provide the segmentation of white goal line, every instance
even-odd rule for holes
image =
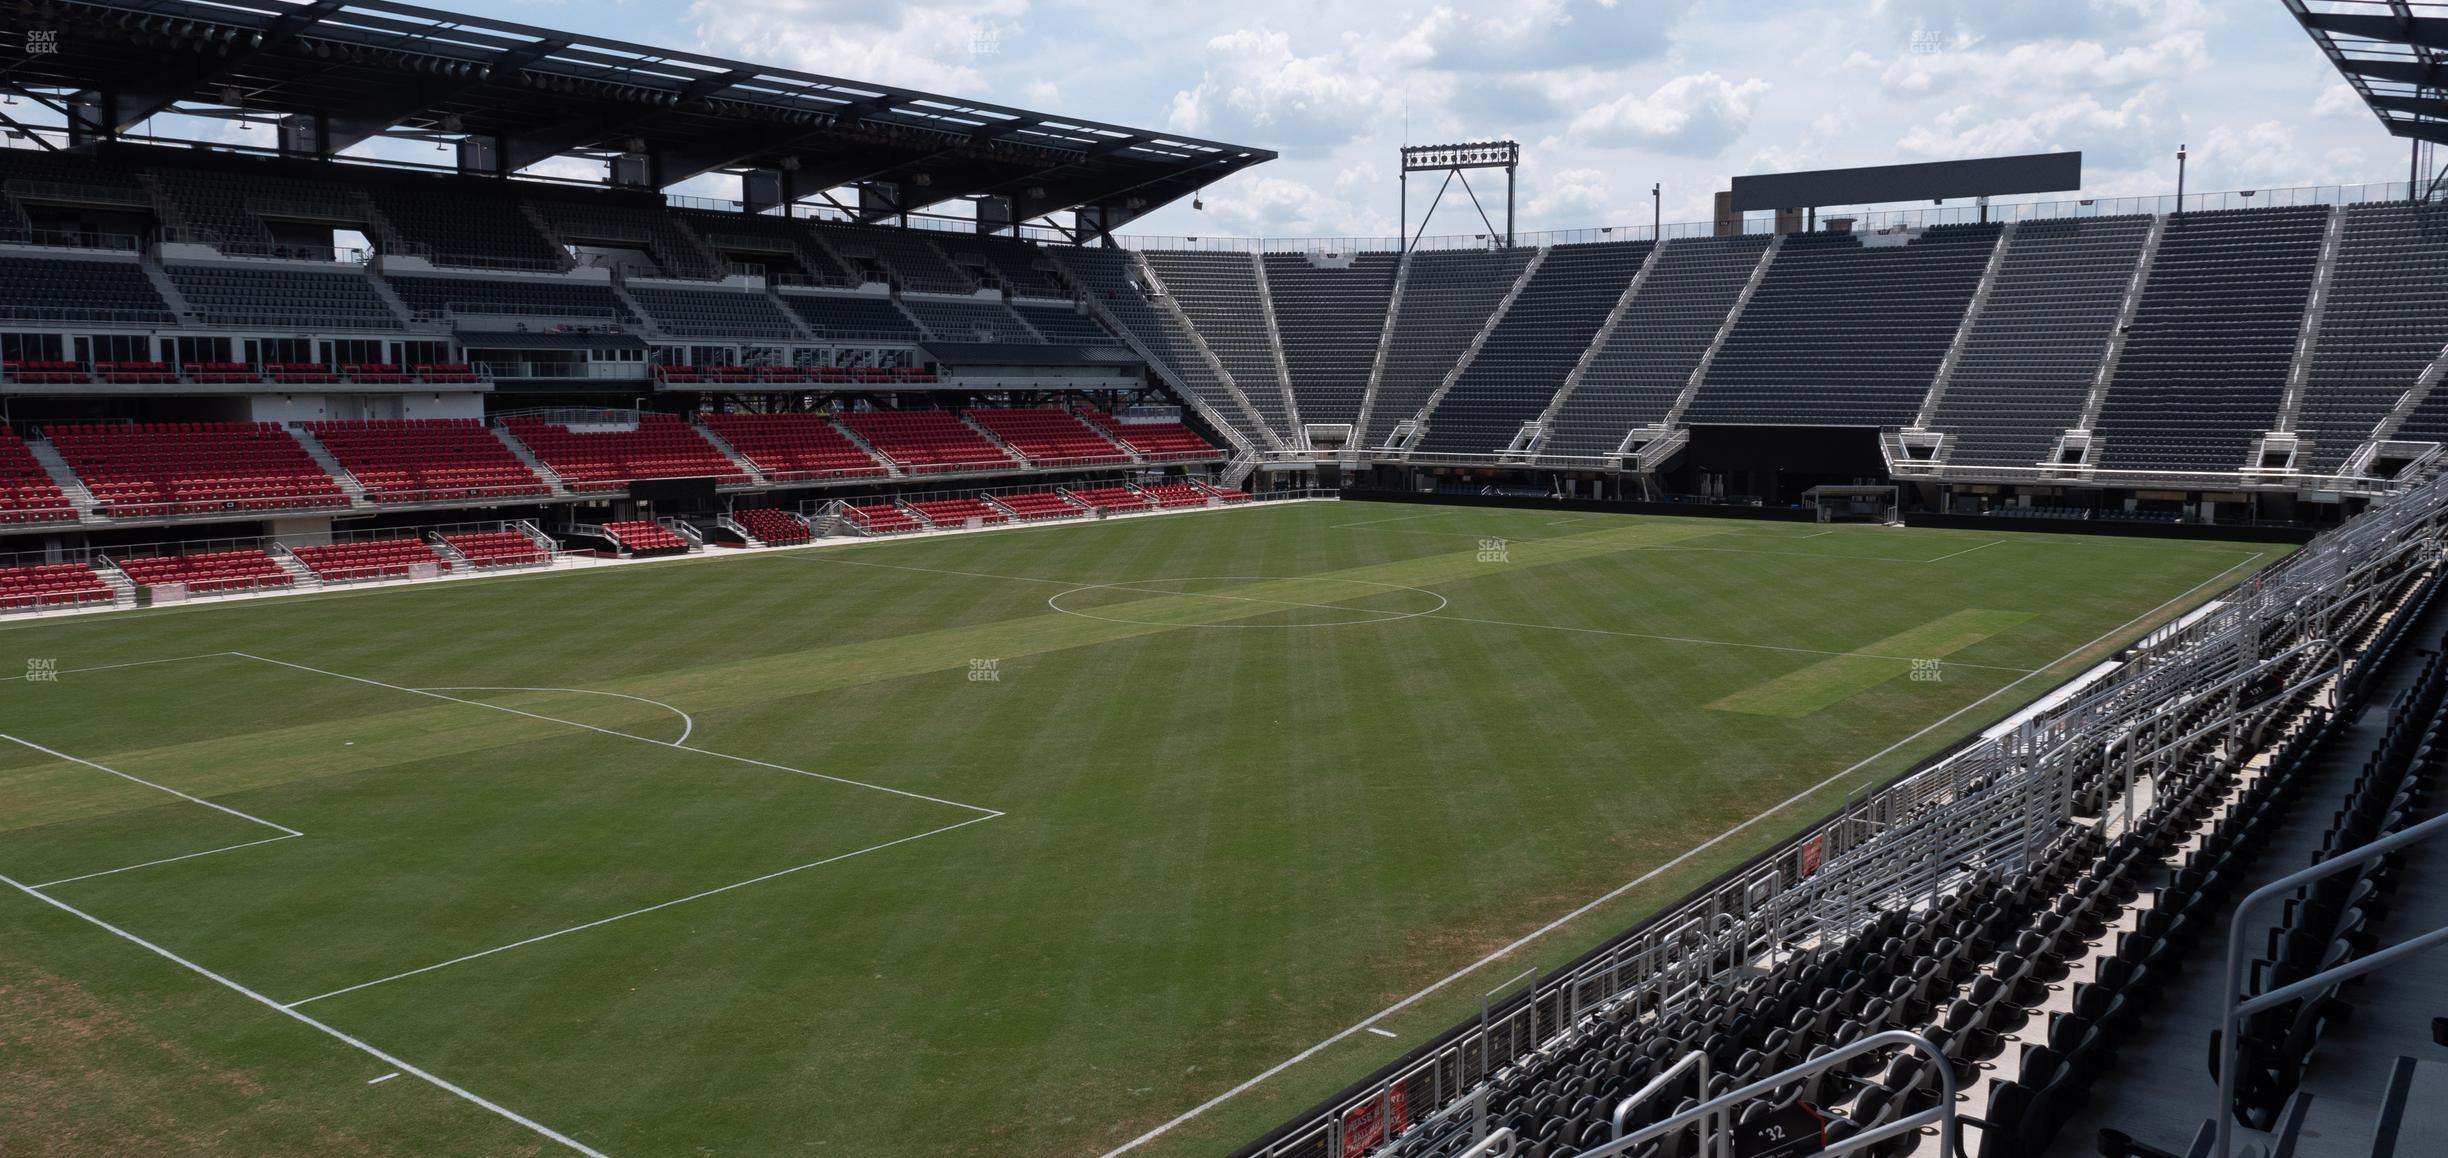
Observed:
[[[601,1152],[577,1140],[466,1089],[308,1015],[290,1009],[253,990],[87,912],[6,876],[0,876],[1,882],[42,903],[64,912],[240,995],[311,1028],[402,1072],[417,1077],[434,1087],[578,1153],[596,1158],[607,1158]]]

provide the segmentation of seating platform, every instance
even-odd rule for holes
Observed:
[[[1034,521],[1076,517],[1087,512],[1083,508],[1057,492],[1027,492],[995,495],[992,500],[1012,512],[1012,517],[1020,521]]]
[[[0,610],[13,611],[56,609],[60,607],[113,602],[116,594],[89,564],[78,563],[0,567]]]
[[[527,535],[513,531],[448,533],[438,536],[443,544],[463,557],[472,569],[489,569],[529,566],[550,562],[550,556],[541,545]]]
[[[634,425],[578,428],[532,416],[515,416],[502,419],[502,425],[575,491],[618,491],[636,479],[711,478],[719,484],[748,483],[747,473],[705,439],[687,422],[672,414],[641,414]]]
[[[222,422],[218,423],[64,424],[47,428],[49,440],[93,495],[100,513],[116,517],[151,517],[211,513],[347,508],[351,500],[290,434],[273,423]]]
[[[1169,485],[1143,486],[1140,491],[1158,507],[1166,509],[1200,507],[1208,505],[1211,495],[1195,485]]]
[[[73,522],[79,518],[77,513],[66,495],[13,431],[0,426],[0,524],[23,524]]]
[[[263,549],[242,549],[179,555],[156,556],[116,560],[118,568],[139,587],[179,585],[191,593],[216,593],[292,586],[292,576]]]
[[[306,428],[365,489],[370,500],[379,503],[419,503],[463,500],[524,498],[550,493],[544,482],[475,418],[308,423]]]
[[[760,414],[742,413],[707,413],[702,416],[703,425],[743,457],[767,479],[778,482],[886,476],[889,472],[875,458],[836,429],[824,415],[806,412]]]
[[[751,508],[736,508],[731,514],[732,519],[743,527],[761,543],[768,546],[781,546],[801,544],[812,541],[813,533],[805,522],[786,512],[772,508]]]
[[[618,546],[623,553],[633,557],[685,554],[690,550],[688,541],[659,523],[648,520],[609,521],[602,525],[603,530]]]
[[[1130,463],[1131,455],[1070,411],[1052,408],[979,408],[966,412],[971,420],[1039,467],[1115,465]]]
[[[1081,413],[1082,419],[1130,448],[1145,460],[1155,462],[1195,460],[1223,457],[1223,452],[1187,426],[1178,422],[1126,422],[1104,411],[1086,410]]]
[[[410,577],[419,566],[434,568],[437,572],[451,570],[451,565],[422,538],[406,536],[290,548],[290,553],[322,582],[341,582]]]
[[[1222,487],[1204,483],[1197,483],[1198,488],[1228,504],[1244,503],[1253,501],[1252,495],[1238,487]]]
[[[977,520],[980,525],[996,525],[1007,521],[1007,517],[981,500],[972,498],[911,501],[907,506],[930,525],[941,528],[955,528],[965,526],[972,520]]]
[[[924,530],[924,525],[898,506],[889,502],[849,505],[843,508],[843,515],[850,523],[871,535],[884,535]]]
[[[912,474],[955,473],[1014,469],[1019,465],[1013,458],[965,423],[952,411],[920,409],[859,411],[841,415],[841,425],[904,471]]]
[[[1072,497],[1099,511],[1128,512],[1154,509],[1154,504],[1139,492],[1125,486],[1074,489],[1069,492]]]

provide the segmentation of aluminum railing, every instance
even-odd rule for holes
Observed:
[[[1960,1155],[1960,1124],[1956,1110],[1957,1082],[1951,1062],[1937,1046],[1918,1033],[1888,1029],[1706,1101],[1693,1108],[1579,1154],[1576,1158],[1605,1158],[1630,1152],[1641,1144],[1717,1118],[1721,1126],[1714,1136],[1715,1153],[1721,1158],[1731,1154],[1731,1139],[1723,1124],[1730,1110],[1755,1098],[1873,1052],[1893,1046],[1916,1050],[1930,1058],[1941,1087],[1939,1104],[1828,1145],[1816,1152],[1821,1158],[1858,1151],[1933,1125],[1940,1127],[1940,1156]],[[1703,1154],[1710,1153],[1708,1139],[1704,1138]]]
[[[2248,895],[2231,914],[2225,967],[2218,1047],[2218,1100],[2214,1109],[2214,1134],[2209,1158],[2230,1158],[2233,1144],[2240,1030],[2244,1019],[2448,943],[2448,927],[2439,928],[2249,999],[2242,999],[2244,980],[2244,941],[2249,913],[2307,884],[2380,859],[2397,850],[2448,832],[2448,816],[2438,816],[2269,883]]]

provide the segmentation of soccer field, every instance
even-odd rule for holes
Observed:
[[[1831,807],[1848,790],[1895,774],[2280,557],[2281,547],[1313,502],[0,625],[1,718],[0,1152],[556,1153],[563,1141],[606,1153],[1099,1155],[1265,1075],[1132,1152],[1219,1155],[1478,1009],[1479,994],[1529,966],[1556,966]]]

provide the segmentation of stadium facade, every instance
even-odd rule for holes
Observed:
[[[1800,1105],[1836,1113],[1823,1138],[1896,1153],[1921,1125],[1973,1132],[1980,1155],[2038,1154],[2237,899],[2263,826],[2291,807],[2338,814],[2320,847],[2345,874],[2303,886],[2253,981],[2267,1008],[2227,1020],[2218,1121],[2284,1134],[2353,960],[2368,952],[2391,862],[2345,855],[2416,826],[2444,700],[2433,605],[2448,492],[2434,478],[2448,423],[2448,214],[2426,181],[2124,203],[2080,199],[1840,216],[1756,234],[1710,225],[1503,238],[1264,241],[1132,238],[1129,222],[1272,156],[1271,152],[371,1],[43,0],[11,7],[43,37],[5,82],[30,111],[0,155],[0,555],[0,610],[41,612],[541,564],[570,549],[634,556],[1233,503],[1275,491],[1508,492],[1703,507],[1795,506],[1813,487],[1895,487],[1908,511],[2070,530],[2117,524],[2327,529],[2290,562],[2032,711],[1870,795],[1248,1148],[1250,1155],[1684,1153],[1739,1130],[1748,1155]],[[221,119],[261,148],[148,137],[162,115]],[[661,191],[711,171],[740,175],[744,199],[712,204]],[[602,165],[601,183],[530,179],[520,171],[572,156]],[[439,167],[360,155],[374,141],[433,149]],[[2365,91],[2420,134],[2419,98]],[[2341,790],[2319,774],[2344,762],[2371,768]]]

